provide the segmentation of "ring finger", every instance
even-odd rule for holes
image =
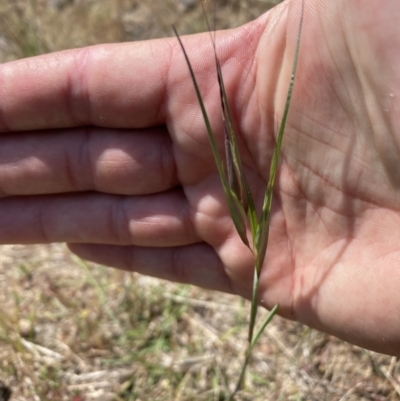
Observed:
[[[0,200],[0,243],[41,243],[60,242],[81,243],[85,242],[160,247],[181,246],[195,243],[201,241],[196,232],[191,209],[182,190],[178,188],[160,194],[137,196],[119,196],[93,192],[42,196],[6,197]]]

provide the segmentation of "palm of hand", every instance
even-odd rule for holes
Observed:
[[[285,136],[281,167],[271,225],[269,248],[263,273],[261,301],[270,307],[279,302],[283,314],[356,343],[384,351],[396,349],[399,305],[392,302],[396,295],[400,252],[398,228],[400,223],[400,177],[398,173],[400,132],[397,122],[399,72],[393,69],[399,62],[396,50],[400,42],[395,16],[398,8],[394,2],[384,7],[375,5],[359,7],[346,5],[340,13],[340,2],[330,5],[315,5],[319,15],[327,15],[330,19],[316,21],[303,32],[301,57],[295,92]],[[214,248],[224,267],[234,291],[249,297],[252,269],[251,256],[233,233],[222,198],[218,177],[203,169],[198,176],[199,168],[206,163],[201,154],[211,155],[201,148],[208,143],[197,144],[200,164],[188,169],[186,155],[194,153],[183,151],[182,175],[190,184],[184,190],[191,209],[196,211],[199,237]],[[293,29],[288,31],[289,41],[274,98],[268,93],[268,85],[255,87],[261,91],[247,98],[247,107],[235,104],[237,115],[243,110],[249,114],[239,116],[244,158],[247,171],[260,204],[267,179],[272,146],[270,136],[265,135],[275,123],[270,116],[256,115],[259,110],[276,109],[280,114],[286,93],[297,29],[298,5],[292,5],[287,16],[281,15],[274,27],[275,31],[287,29],[288,20]],[[263,82],[261,75],[270,69],[270,60],[276,58],[278,50],[266,42],[265,47],[259,46],[257,78],[252,82]],[[388,329],[384,337],[379,333],[383,324]],[[391,37],[390,49],[386,39],[387,35]],[[331,35],[339,27],[340,35]],[[211,279],[206,285],[215,288]],[[341,22],[342,13],[348,17]],[[260,125],[254,130],[255,120]],[[224,281],[224,290],[230,289]]]

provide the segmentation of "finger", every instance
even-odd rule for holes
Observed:
[[[167,43],[158,40],[152,46],[142,43],[97,46],[57,53],[21,60],[3,65],[0,69],[0,82],[3,90],[0,105],[2,112],[2,131],[28,130],[46,128],[57,128],[86,125],[94,125],[114,127],[133,127],[159,124],[162,120],[160,109],[165,92],[166,66],[171,56],[171,52]]]
[[[81,258],[105,265],[129,271],[134,271],[139,273],[172,281],[196,285],[204,288],[231,293],[236,293],[220,259],[213,249],[208,245],[202,243],[182,247],[168,248],[150,248],[144,247],[83,244],[68,244],[69,248]]]
[[[116,196],[94,193],[28,197],[16,197],[4,198],[0,200],[0,243],[30,243],[75,242],[106,243],[124,245],[132,244],[136,245],[158,247],[184,245],[200,241],[193,226],[191,210],[182,191],[174,190],[160,194],[138,197]]]
[[[2,90],[0,100],[0,132],[61,128],[90,125],[119,128],[139,128],[173,123],[178,116],[190,127],[203,125],[196,98],[191,81],[180,47],[175,37],[142,42],[101,45],[55,53],[11,62],[0,66],[0,86]],[[222,65],[227,64],[225,71],[225,81],[236,90],[244,85],[247,93],[253,93],[254,86],[248,72],[255,73],[253,60],[260,36],[264,33],[266,17],[252,24],[251,36],[247,27],[231,31],[221,31],[218,36],[219,54]],[[215,61],[212,55],[208,33],[183,38],[196,73],[200,77],[204,96],[215,87]],[[220,101],[216,96],[214,106]]]
[[[67,51],[16,61],[0,66],[0,84],[3,92],[0,100],[1,120],[0,131],[14,131],[35,130],[45,128],[61,128],[74,126],[93,125],[105,127],[133,128],[159,125],[164,123],[169,103],[177,106],[177,100],[174,96],[175,90],[187,85],[189,78],[175,38],[125,44],[102,45]],[[209,52],[208,43],[197,36],[189,40],[197,51],[200,58]]]
[[[0,157],[0,195],[28,195],[84,191],[92,190],[102,192],[132,195],[160,192],[176,186],[178,181],[176,173],[171,140],[163,127],[145,130],[119,130],[101,129],[93,128],[38,132],[15,135],[11,134],[1,136]]]

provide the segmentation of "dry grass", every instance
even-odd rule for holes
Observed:
[[[2,246],[0,258],[0,379],[13,390],[12,400],[66,400],[79,401],[100,400],[225,400],[227,395],[227,386],[235,382],[246,343],[249,305],[236,297],[204,291],[193,287],[172,284],[95,265],[87,265],[72,256],[63,245],[42,246]],[[341,400],[400,400],[400,365],[396,359],[368,352],[307,328],[299,324],[275,318],[257,346],[250,367],[246,390],[239,394],[237,400]],[[189,1],[171,2],[112,0],[78,0],[67,2],[60,10],[51,5],[57,1],[37,0],[0,0],[0,56],[3,61],[55,50],[102,42],[134,40],[171,35],[170,24],[175,23],[181,33],[202,29],[199,7],[187,5]],[[237,25],[256,16],[269,6],[267,2],[237,0],[223,3],[218,11],[219,27]]]
[[[235,297],[204,291],[193,287],[178,285],[93,265],[85,266],[70,254],[63,245],[43,246],[3,246],[0,262],[0,345],[0,378],[13,389],[15,400],[224,400],[227,394],[227,384],[235,382],[240,366],[239,354],[246,346],[248,305]],[[247,389],[240,394],[238,400],[395,400],[399,397],[395,384],[400,374],[400,367],[395,359],[367,352],[297,324],[276,318],[257,346],[250,368]]]

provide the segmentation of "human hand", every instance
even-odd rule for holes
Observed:
[[[0,193],[7,195],[0,200],[0,243],[69,242],[71,250],[83,257],[107,265],[250,297],[253,271],[252,256],[236,234],[226,206],[201,115],[189,75],[176,38],[140,43],[100,46],[18,61],[0,67],[1,102]],[[400,355],[400,298],[398,294],[400,251],[399,139],[398,119],[400,70],[398,57],[400,8],[395,0],[376,3],[306,1],[298,74],[281,156],[281,165],[275,191],[269,246],[261,279],[260,302],[268,308],[279,302],[281,314],[365,347]],[[243,28],[217,34],[217,44],[234,118],[237,124],[245,171],[258,204],[262,202],[276,130],[283,109],[294,53],[301,1],[291,0]],[[185,44],[199,80],[207,108],[223,149],[223,134],[214,63],[208,34],[185,38]]]

